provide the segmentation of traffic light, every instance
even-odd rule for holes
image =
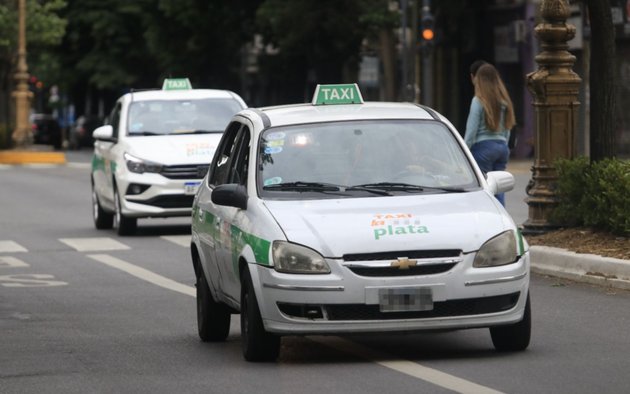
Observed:
[[[430,47],[434,45],[435,39],[435,20],[432,14],[427,13],[422,16],[421,20],[420,29],[420,33],[421,43],[426,47]]]

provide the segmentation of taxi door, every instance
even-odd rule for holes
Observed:
[[[113,210],[114,204],[114,198],[113,185],[116,162],[113,151],[118,139],[121,107],[121,103],[118,102],[109,117],[110,121],[109,124],[113,127],[112,141],[99,140],[95,140],[94,147],[94,154],[92,166],[93,170],[94,186],[101,203]]]
[[[247,163],[248,152],[243,152],[243,128],[248,129],[238,122],[233,122],[228,127],[221,141],[209,172],[208,182],[200,196],[197,203],[199,207],[198,219],[206,223],[206,230],[200,234],[201,249],[206,262],[205,271],[208,275],[209,283],[223,295],[238,304],[240,297],[240,288],[237,256],[232,258],[232,240],[234,231],[232,225],[243,213],[238,208],[215,205],[211,200],[211,192],[216,186],[228,183],[236,183],[245,182],[246,178],[239,182],[239,178],[243,176],[242,172],[234,171],[244,159]],[[245,146],[249,146],[249,131],[246,131],[247,139]]]

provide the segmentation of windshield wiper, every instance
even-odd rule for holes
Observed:
[[[288,182],[263,186],[263,189],[299,191],[310,191],[333,192],[339,192],[344,193],[348,191],[363,191],[378,195],[387,196],[392,195],[386,191],[358,186],[347,186],[328,183],[314,182],[297,181],[295,182]]]
[[[405,183],[395,182],[379,182],[377,183],[373,183],[363,184],[352,186],[353,188],[357,188],[376,189],[390,191],[423,191],[424,187],[419,186]]]
[[[132,136],[140,135],[143,136],[150,136],[163,135],[163,133],[159,133],[151,131],[139,131],[137,132],[130,132],[129,135]]]
[[[303,191],[342,191],[346,187],[339,185],[325,183],[315,182],[295,181],[297,182],[287,182],[269,185],[264,185],[262,189],[270,190],[280,190]]]
[[[168,134],[175,134],[179,135],[186,134],[218,134],[223,133],[223,130],[208,130],[199,129],[195,130],[188,130],[174,131]]]
[[[373,188],[382,190],[395,191],[414,191],[435,190],[439,190],[447,192],[465,192],[469,190],[463,188],[449,187],[430,186],[422,185],[416,185],[404,183],[394,182],[379,182],[381,183],[376,183],[357,185],[352,187]]]

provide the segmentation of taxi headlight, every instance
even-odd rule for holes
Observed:
[[[124,157],[127,167],[130,172],[139,173],[143,173],[147,172],[154,173],[159,173],[162,169],[162,165],[152,162],[141,159],[125,152]]]
[[[481,247],[477,253],[473,262],[473,267],[491,267],[509,264],[516,262],[517,258],[516,238],[513,231],[509,230],[500,234],[489,240]]]
[[[272,249],[272,253],[275,271],[286,273],[301,274],[325,274],[330,273],[330,269],[326,261],[320,254],[313,250],[303,246],[283,241],[274,241]]]

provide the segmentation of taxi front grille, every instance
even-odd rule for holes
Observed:
[[[167,195],[157,196],[150,199],[141,201],[135,200],[129,200],[129,201],[152,206],[163,208],[191,208],[193,204],[194,196],[192,195],[174,194],[176,195]]]
[[[446,272],[453,268],[458,263],[445,263],[443,264],[431,264],[415,266],[412,266],[406,269],[401,269],[397,267],[346,267],[357,275],[368,277],[388,277],[409,276],[432,275]]]
[[[282,313],[290,317],[299,318],[308,318],[312,320],[347,321],[371,321],[405,319],[422,319],[479,315],[502,312],[514,308],[519,300],[520,292],[497,296],[443,301],[433,303],[433,310],[425,311],[395,312],[381,312],[378,305],[354,304],[327,304],[323,305],[311,304],[301,304],[277,303],[278,307]],[[309,316],[316,316],[313,312],[319,309],[323,310],[321,314],[314,319]]]
[[[208,164],[200,164],[196,165],[183,165],[163,166],[160,174],[165,177],[171,179],[200,179],[204,178],[208,170]]]
[[[461,250],[451,249],[445,250],[418,250],[398,251],[371,253],[347,254],[342,256],[343,260],[347,262],[362,261],[372,261],[391,260],[395,260],[401,257],[405,257],[409,259],[420,259],[443,258],[454,258],[459,257],[462,252]]]

